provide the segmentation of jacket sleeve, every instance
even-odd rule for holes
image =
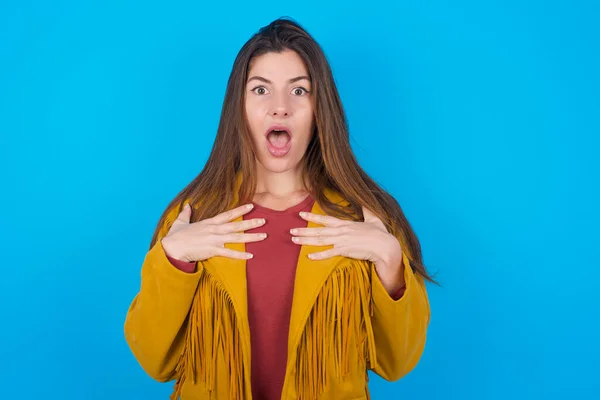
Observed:
[[[189,312],[202,270],[200,261],[196,271],[191,273],[181,271],[170,262],[162,246],[161,240],[171,227],[166,224],[159,232],[155,245],[147,252],[141,268],[141,283],[140,288],[129,307],[126,317],[124,327],[125,338],[133,354],[146,373],[157,381],[164,382],[175,379],[175,370],[185,339],[185,331]],[[169,216],[166,221],[173,221],[176,216]]]
[[[404,276],[406,285],[404,294],[398,300],[394,300],[386,290],[376,273],[372,263],[372,280],[373,312],[372,321],[376,352],[376,365],[372,366],[372,370],[383,378],[389,381],[399,380],[414,368],[418,362],[424,349],[426,338],[426,334],[430,318],[430,310],[428,298],[423,278],[412,271],[407,254],[403,252]]]

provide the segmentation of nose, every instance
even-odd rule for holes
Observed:
[[[273,102],[271,106],[271,115],[281,117],[290,115],[291,111],[289,103],[289,100],[286,95],[276,95],[271,98],[273,98]]]

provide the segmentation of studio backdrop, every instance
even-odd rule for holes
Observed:
[[[125,342],[123,326],[128,306],[139,288],[141,267],[158,219],[170,200],[201,171],[214,141],[227,81],[236,53],[251,35],[277,17],[289,16],[304,26],[321,45],[330,61],[348,119],[353,150],[366,171],[398,200],[420,240],[426,265],[442,286],[428,286],[432,314],[425,351],[417,367],[399,382],[390,383],[370,373],[373,400],[400,399],[437,400],[600,399],[598,305],[599,195],[599,6],[593,1],[438,1],[325,2],[73,1],[32,1],[0,2],[0,165],[1,187],[0,372],[0,399],[120,400],[169,398],[173,383],[156,383],[144,373]]]

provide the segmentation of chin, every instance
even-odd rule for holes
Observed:
[[[274,159],[269,155],[269,159],[265,160],[261,160],[260,163],[264,169],[269,172],[276,173],[280,173],[291,170],[297,167],[299,165],[296,163],[294,163],[290,160],[278,159]]]

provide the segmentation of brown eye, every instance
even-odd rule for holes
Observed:
[[[298,87],[294,89],[294,94],[300,96],[304,94],[305,93],[309,93],[305,88],[301,87]]]
[[[266,88],[262,86],[259,86],[251,90],[256,94],[261,95],[266,94]]]

